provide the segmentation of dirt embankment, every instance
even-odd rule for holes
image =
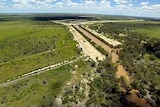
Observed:
[[[113,64],[117,63],[118,59],[119,61],[119,57],[113,50],[113,49],[101,41],[91,34],[77,25],[78,26],[74,26],[78,29],[91,39],[91,41],[95,42],[97,44],[102,47],[105,51],[109,52],[109,55],[111,59],[112,63],[115,63]],[[129,82],[129,77],[127,73],[121,64],[118,64],[117,75],[118,77],[122,76],[126,77],[126,78]]]
[[[95,61],[97,60],[98,57],[98,60],[104,60],[105,58],[105,56],[101,53],[87,41],[84,37],[71,26],[70,27],[70,31],[73,35],[77,42],[78,42],[84,53],[85,54]]]
[[[109,55],[111,59],[112,63],[116,64],[117,66],[117,71],[116,75],[118,79],[119,77],[124,76],[126,79],[128,84],[130,84],[130,79],[128,74],[124,68],[123,65],[122,66],[119,62],[118,64],[119,57],[116,53],[116,52],[111,49],[113,48],[111,48],[107,45],[88,32],[77,25],[74,26],[80,31],[84,33],[87,37],[91,39],[91,41],[95,42],[96,44],[102,47],[105,51],[109,52]],[[150,107],[150,104],[146,103],[145,99],[143,98],[138,97],[136,93],[139,93],[135,91],[137,90],[132,89],[131,94],[132,95],[127,96],[128,103],[129,102],[130,102],[134,103],[139,106],[144,107]]]
[[[104,40],[106,42],[114,47],[116,47],[120,45],[121,45],[123,44],[118,41],[117,40],[108,38],[100,33],[96,32],[96,31],[91,29],[88,27],[86,27],[82,26],[82,27],[90,32]]]

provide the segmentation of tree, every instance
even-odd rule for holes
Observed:
[[[125,77],[123,76],[121,76],[119,80],[120,80],[120,83],[123,88],[127,89],[127,85],[128,87],[127,82],[127,81]]]

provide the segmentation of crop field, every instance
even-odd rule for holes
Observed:
[[[51,22],[39,21],[34,21],[27,20],[23,21],[12,21],[0,22],[1,26],[0,27],[0,79],[0,83],[4,82],[8,80],[36,69],[44,67],[53,64],[78,56],[76,53],[76,42],[72,40],[72,34],[70,34],[67,28],[61,25],[56,24]]]

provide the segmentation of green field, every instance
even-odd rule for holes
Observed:
[[[57,63],[80,56],[80,54],[77,54],[76,42],[73,40],[73,36],[69,31],[67,27],[48,21],[41,21],[23,20],[18,21],[0,21],[0,28],[0,83],[5,83],[9,79],[13,79],[26,73],[30,72],[39,68],[41,68]],[[86,68],[87,64],[82,61],[80,61],[73,64],[66,65],[61,67],[54,70],[48,71],[44,73],[30,77],[13,84],[6,87],[0,87],[0,106],[54,106],[54,101],[56,97],[61,91],[66,82],[72,78],[72,73],[74,66],[78,64],[77,75],[79,79],[82,73],[86,72]]]
[[[160,38],[160,23],[155,21],[142,21],[140,22],[112,22],[100,24],[95,24],[89,25],[90,28],[94,30],[98,30],[98,32],[102,33],[102,32],[106,34],[112,38],[113,38],[117,39],[117,35],[118,37],[119,33],[122,33],[127,34],[129,31],[130,30],[140,34],[143,36],[149,37],[152,38]]]
[[[46,107],[55,105],[54,101],[56,97],[62,90],[62,89],[68,80],[69,80],[73,77],[72,72],[74,70],[76,70],[77,76],[76,78],[76,83],[82,79],[81,76],[84,73],[90,72],[91,67],[90,67],[89,63],[88,63],[81,60],[72,64],[61,67],[54,70],[49,71],[41,74],[42,75],[36,75],[20,81],[16,83],[6,87],[1,87],[0,90],[0,106],[48,106]],[[79,67],[75,68],[75,66],[76,65]],[[74,84],[75,82],[75,81],[73,82]]]
[[[156,38],[160,38],[160,27],[156,27],[158,28],[145,29],[143,28],[135,29],[135,31],[143,35],[146,35],[147,37]]]
[[[40,106],[53,104],[53,102],[56,96],[58,95],[66,81],[70,79],[72,75],[71,76],[70,70],[71,72],[71,67],[70,65],[66,65],[55,70],[52,70],[44,73],[40,75],[36,75],[27,79],[22,80],[15,84],[8,86],[9,87],[0,88],[0,106],[30,106],[28,105],[36,106]]]
[[[70,59],[76,56],[78,56],[76,53],[76,42],[72,40],[72,35],[65,26],[56,24],[52,22],[42,21],[36,21],[26,20],[24,21],[12,21],[0,22],[1,26],[0,27],[0,79],[0,83],[7,81],[9,79],[15,78],[18,76],[36,69],[44,67],[53,64],[66,60]]]

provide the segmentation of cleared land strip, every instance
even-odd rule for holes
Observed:
[[[103,20],[99,21],[101,20],[97,21],[83,21],[85,20],[81,21],[83,20],[79,21],[74,21],[66,22],[66,20],[56,21],[51,21],[59,24],[67,25],[65,26],[70,25],[77,25],[78,24],[83,25],[90,24],[103,23],[116,22],[136,22],[145,21],[141,19],[137,19],[129,20],[131,19],[127,20]]]
[[[82,26],[82,27],[90,32],[104,40],[106,42],[114,47],[121,45],[123,44],[118,41],[113,39],[108,38],[105,36],[99,33],[94,30],[91,29],[87,27]]]
[[[71,25],[70,27],[70,31],[73,35],[76,41],[78,42],[84,53],[85,54],[95,61],[96,61],[98,57],[98,60],[104,60],[105,58],[105,56],[94,47],[82,36],[79,32],[75,30],[75,27],[74,29]]]
[[[101,41],[91,34],[85,30],[80,27],[81,26],[76,25],[73,27],[75,27],[82,32],[94,42],[98,45],[102,47],[102,49],[103,47],[105,51],[109,52],[109,54],[111,58],[112,63],[117,63],[118,59],[119,61],[119,56],[114,52],[111,50],[113,49]],[[130,82],[130,80],[128,75],[123,66],[124,65],[118,64],[116,76],[119,78],[119,77],[124,76],[128,82],[129,84]]]
[[[89,38],[91,39],[91,41],[95,42],[95,43],[103,48],[104,48],[105,51],[109,52],[110,56],[111,54],[111,59],[114,64],[118,64],[117,71],[116,75],[117,77],[118,78],[122,76],[124,76],[128,82],[129,85],[130,83],[130,79],[126,71],[123,66],[124,65],[122,65],[116,62],[119,60],[119,56],[114,52],[111,52],[112,49],[107,45],[98,39],[93,35],[79,26],[78,25],[74,25],[75,28],[77,29]],[[145,99],[143,98],[139,98],[136,94],[136,92],[139,90],[136,90],[132,89],[131,93],[127,99],[129,100],[127,101],[129,101],[136,104],[141,107],[151,107],[150,104],[146,103]]]
[[[0,84],[0,87],[5,87],[9,85],[13,84],[19,81],[27,78],[32,76],[37,75],[41,73],[55,69],[60,67],[66,65],[73,63],[85,57],[84,56],[83,54],[82,56],[80,56],[75,59],[71,60],[67,60],[56,64],[52,65],[42,68],[35,70],[30,72],[17,77],[18,78],[15,78],[7,80],[7,82],[2,84]]]
[[[77,23],[79,22],[76,23],[78,24],[82,24],[80,25],[85,24],[83,25],[89,24],[102,23],[115,22],[134,22],[145,21],[141,19],[134,19],[132,20],[109,20],[95,21],[85,21]]]
[[[105,59],[105,55],[104,55],[100,52],[87,41],[77,30],[74,30],[76,29],[72,27],[73,23],[66,23],[62,21],[52,21],[55,23],[62,24],[68,27],[70,31],[73,35],[75,40],[79,43],[79,45],[82,49],[84,54],[90,57],[92,60],[97,61],[97,57],[98,59],[99,60],[104,60]]]
[[[95,42],[97,44],[103,48],[108,52],[111,53],[112,49],[113,48],[111,48],[107,45],[101,41],[91,34],[77,25],[73,26],[79,30],[85,34],[83,35],[85,35],[91,39],[91,41]],[[112,53],[111,56],[113,64],[114,63],[116,63],[118,61],[119,57],[116,53]]]

